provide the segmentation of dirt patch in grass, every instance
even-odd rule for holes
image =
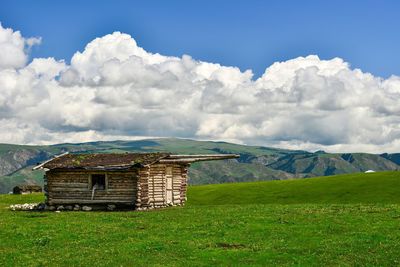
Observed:
[[[243,249],[247,247],[243,244],[235,243],[228,243],[218,242],[220,243],[216,243],[216,247],[224,249]]]

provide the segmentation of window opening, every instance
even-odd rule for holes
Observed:
[[[91,181],[92,189],[99,190],[104,190],[106,187],[106,183],[105,174],[92,174],[91,177]]]

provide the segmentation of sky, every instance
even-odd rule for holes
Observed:
[[[152,137],[175,137],[225,141],[296,149],[323,150],[334,152],[400,152],[400,60],[399,1],[391,1],[219,1],[56,1],[0,1],[0,143],[43,144]]]
[[[0,16],[3,26],[19,30],[26,36],[42,36],[42,44],[31,51],[33,57],[53,57],[68,61],[77,50],[81,51],[87,43],[95,38],[117,31],[128,33],[143,47],[148,51],[173,56],[188,54],[199,60],[218,63],[228,66],[236,66],[243,70],[250,69],[259,77],[268,66],[275,62],[315,54],[324,59],[339,57],[344,59],[354,67],[381,77],[388,77],[393,74],[400,75],[400,55],[398,48],[400,42],[399,19],[400,3],[396,1],[374,1],[366,0],[340,1],[256,1],[137,1],[73,1],[42,1],[5,1],[1,0]]]

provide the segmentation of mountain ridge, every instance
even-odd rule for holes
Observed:
[[[0,193],[7,193],[18,183],[31,183],[42,184],[42,178],[43,172],[33,172],[29,170],[37,163],[48,159],[55,155],[67,152],[74,153],[78,152],[87,153],[101,152],[106,153],[145,152],[167,151],[172,153],[193,154],[232,153],[239,154],[240,158],[231,160],[196,163],[190,168],[190,184],[211,184],[216,183],[295,179],[322,176],[360,172],[364,172],[371,169],[377,171],[400,170],[400,153],[387,154],[347,153],[327,153],[323,151],[311,152],[299,150],[292,150],[259,146],[250,146],[221,142],[171,138],[157,138],[155,139],[133,140],[99,141],[83,143],[66,143],[44,146],[0,144]]]

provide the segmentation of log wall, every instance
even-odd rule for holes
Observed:
[[[47,198],[47,202],[49,205],[60,204],[125,204],[132,205],[136,203],[137,187],[137,180],[138,175],[137,170],[127,171],[110,171],[106,172],[102,171],[75,171],[51,170],[46,173],[45,180],[45,193]],[[91,181],[90,183],[91,174],[106,174],[106,190],[95,189],[93,200],[92,198]]]
[[[166,163],[157,163],[152,165],[128,171],[93,171],[71,170],[49,170],[44,177],[45,183],[44,189],[48,205],[85,204],[115,204],[134,205],[138,210],[142,209],[155,208],[176,205],[183,205],[186,201],[187,180],[188,170],[188,164]],[[106,174],[106,189],[102,190],[96,189],[92,200],[91,177],[92,174]],[[167,180],[169,183],[167,189]]]
[[[136,205],[139,209],[142,208],[162,207],[174,205],[183,205],[186,200],[187,178],[187,164],[182,165],[180,164],[163,164],[157,163],[141,169],[139,172],[140,177],[138,180],[138,185],[139,191]],[[170,193],[170,197],[167,197],[167,179],[171,179],[170,182],[172,182]]]

